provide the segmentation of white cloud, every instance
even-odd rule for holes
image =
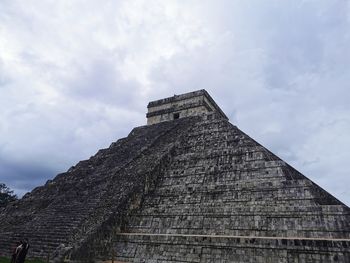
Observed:
[[[20,192],[35,186],[26,182],[23,170],[13,168],[33,165],[31,178],[37,178],[36,184],[42,183],[57,172],[65,170],[79,160],[90,156],[97,150],[129,132],[132,127],[144,124],[147,101],[197,89],[207,89],[230,117],[231,121],[345,202],[350,203],[350,197],[346,188],[348,169],[346,165],[350,143],[349,139],[350,94],[348,88],[349,79],[350,43],[350,4],[345,1],[218,1],[103,1],[26,1],[4,0],[0,8],[0,160],[10,175],[13,170],[13,180],[6,176],[7,183]]]

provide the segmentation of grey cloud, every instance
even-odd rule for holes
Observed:
[[[140,88],[140,84],[133,80],[125,80],[118,70],[116,68],[116,61],[113,61],[107,57],[100,56],[102,57],[90,61],[84,61],[86,65],[79,65],[79,67],[76,71],[73,79],[69,79],[64,88],[67,96],[73,96],[77,99],[84,100],[84,99],[96,101],[109,104],[112,106],[125,108],[130,106],[132,107],[136,104],[137,94]]]
[[[51,178],[58,173],[58,170],[55,170],[51,167],[47,167],[43,164],[39,165],[32,164],[31,162],[16,162],[12,160],[7,160],[3,158],[0,158],[0,182],[6,182],[11,189],[15,189],[18,194],[23,194],[29,190],[34,188],[39,185],[42,185],[47,180]]]
[[[128,6],[129,1],[97,5],[92,2],[75,3],[67,10],[63,2],[55,2],[55,9],[39,1],[28,10],[23,3],[5,0],[0,19],[5,29],[11,28],[3,38],[13,43],[7,53],[0,49],[0,83],[2,83],[0,101],[0,150],[12,165],[10,169],[22,182],[6,177],[7,182],[18,188],[25,186],[27,166],[31,177],[40,182],[51,171],[63,171],[81,159],[87,158],[100,148],[125,135],[135,126],[144,124],[147,101],[198,89],[206,88],[227,114],[233,123],[342,200],[350,204],[350,198],[345,186],[349,183],[347,162],[350,145],[349,137],[350,95],[348,88],[350,81],[350,60],[349,3],[345,1],[268,1],[194,1],[178,2],[148,1]],[[46,163],[46,167],[39,166],[39,159]],[[10,167],[3,161],[1,167]]]
[[[325,188],[329,186],[332,193],[342,193],[346,192],[342,184],[331,183],[333,176],[343,183],[350,182],[341,164],[346,160],[339,156],[328,162],[330,152],[337,146],[347,156],[344,144],[350,147],[348,140],[340,139],[347,136],[348,126],[341,125],[337,120],[343,114],[350,116],[350,93],[346,87],[350,80],[349,53],[346,46],[350,46],[349,31],[349,20],[345,12],[347,4],[343,1],[331,2],[283,2],[272,1],[241,3],[230,1],[229,5],[222,9],[217,6],[210,9],[220,15],[220,19],[209,14],[208,18],[217,22],[222,33],[214,35],[215,41],[190,52],[180,53],[168,60],[159,62],[154,68],[151,76],[155,83],[162,83],[164,94],[179,90],[203,87],[207,89],[229,115],[232,121],[254,138],[293,165],[307,176],[319,183]],[[331,123],[339,135],[330,142],[327,138],[334,132],[326,123]],[[342,194],[334,194],[344,201],[350,202],[350,197]],[[209,27],[211,21],[206,21]]]

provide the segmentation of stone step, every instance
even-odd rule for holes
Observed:
[[[220,259],[225,259],[225,262],[249,262],[266,263],[267,258],[271,262],[280,262],[280,259],[288,258],[288,262],[322,262],[334,262],[334,257],[341,262],[349,262],[349,252],[350,240],[345,241],[341,241],[325,239],[319,239],[274,237],[238,236],[185,235],[138,235],[124,234],[117,237],[115,243],[114,252],[118,260],[123,260],[135,262],[141,262],[145,258],[151,259],[155,262],[159,261],[164,262],[220,262]]]

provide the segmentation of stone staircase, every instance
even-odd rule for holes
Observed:
[[[57,248],[66,248],[71,260],[90,261],[115,259],[124,262],[346,262],[350,260],[350,209],[328,193],[231,124],[225,119],[214,113],[201,116],[185,118],[136,128],[125,138],[119,140],[89,159],[81,162],[30,193],[0,212],[0,253],[9,255],[11,243],[23,237],[28,237],[32,245],[28,256],[45,258],[49,255],[57,254]]]
[[[100,234],[110,232],[110,225],[118,224],[133,206],[132,202],[143,197],[143,193],[148,191],[152,188],[161,164],[169,157],[169,153],[177,139],[197,118],[189,118],[171,122],[162,123],[155,125],[135,128],[128,136],[114,143],[107,149],[100,150],[96,155],[85,161],[80,162],[65,173],[57,175],[55,179],[49,181],[43,186],[35,189],[20,200],[8,206],[0,215],[0,253],[9,255],[11,247],[15,241],[25,237],[29,238],[31,246],[28,256],[46,258],[48,254],[53,254],[60,244],[71,247],[70,253],[72,257],[82,254],[87,247],[93,246]]]

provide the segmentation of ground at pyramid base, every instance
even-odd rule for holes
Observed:
[[[350,209],[345,205],[230,123],[227,117],[204,89],[152,102],[148,105],[147,121],[148,125],[134,128],[128,136],[113,143],[109,148],[100,150],[88,160],[83,161],[27,194],[21,199],[0,210],[0,255],[10,255],[12,244],[25,236],[30,239],[29,257],[50,258],[50,262],[162,262],[166,263],[203,262],[350,262]]]

